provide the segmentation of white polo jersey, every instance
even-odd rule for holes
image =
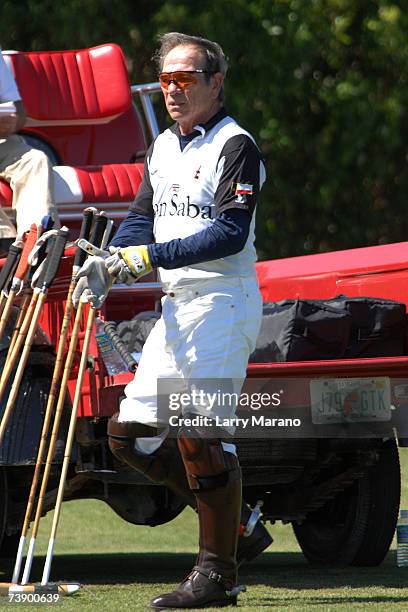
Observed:
[[[153,217],[153,232],[156,243],[164,243],[177,238],[183,239],[207,229],[223,211],[233,208],[247,210],[252,216],[248,238],[244,247],[239,253],[222,258],[174,269],[159,268],[160,279],[166,288],[180,287],[198,280],[227,276],[251,276],[255,274],[256,251],[254,246],[255,212],[256,198],[265,179],[265,170],[259,151],[252,137],[222,110],[208,124],[195,126],[192,138],[182,151],[180,145],[180,137],[177,124],[160,134],[151,146],[146,157],[144,179],[131,210]]]

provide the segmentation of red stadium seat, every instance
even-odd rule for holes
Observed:
[[[99,203],[117,201],[132,201],[139,187],[143,174],[143,164],[110,164],[112,165],[93,166],[75,169],[81,186],[84,202],[90,202]]]
[[[28,120],[22,131],[23,135],[29,137],[30,143],[48,152],[61,164],[77,166],[116,163],[129,163],[136,159],[141,159],[147,147],[144,129],[139,112],[133,103],[125,58],[119,46],[110,43],[92,48],[74,51],[28,52],[3,51],[3,56],[14,74],[27,110]]]
[[[112,43],[92,48],[74,51],[32,52],[8,52],[14,74],[27,110],[28,124],[32,125],[39,121],[48,125],[79,124],[101,122],[106,122],[126,112],[131,107],[130,85],[124,57],[120,47]]]
[[[55,167],[56,202],[62,222],[73,223],[79,220],[84,205],[97,203],[109,213],[118,219],[122,218],[139,187],[143,172],[143,165],[130,163],[136,158],[140,158],[146,149],[146,140],[138,112],[132,103],[130,85],[123,51],[116,44],[106,44],[92,48],[73,51],[21,52],[7,51],[2,53],[14,74],[27,111],[28,120],[23,132],[48,146],[56,153],[61,165]],[[8,185],[0,181],[0,206],[11,206],[12,193]]]
[[[93,205],[104,210],[111,218],[120,219],[124,217],[139,188],[143,175],[143,164],[117,164],[82,167],[54,166],[54,181],[56,202],[61,221],[71,227],[73,221],[78,221],[82,215],[82,211],[85,206]]]

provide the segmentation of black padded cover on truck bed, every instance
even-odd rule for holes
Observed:
[[[250,355],[250,362],[278,362],[367,357],[397,356],[405,354],[406,318],[405,304],[380,298],[364,297],[351,298],[341,295],[328,300],[286,300],[279,302],[264,303],[263,320],[255,351]]]

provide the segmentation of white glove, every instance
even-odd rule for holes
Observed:
[[[114,280],[113,276],[109,273],[105,265],[105,259],[100,256],[89,256],[76,275],[77,283],[72,298],[74,306],[77,307],[80,300],[84,302],[90,302],[93,308],[98,309],[101,307],[107,296]]]

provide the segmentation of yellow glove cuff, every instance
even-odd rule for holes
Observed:
[[[152,266],[150,260],[147,246],[144,245],[140,246],[134,246],[122,248],[120,249],[120,253],[124,261],[125,261],[131,272],[136,278],[147,274],[152,271]]]

